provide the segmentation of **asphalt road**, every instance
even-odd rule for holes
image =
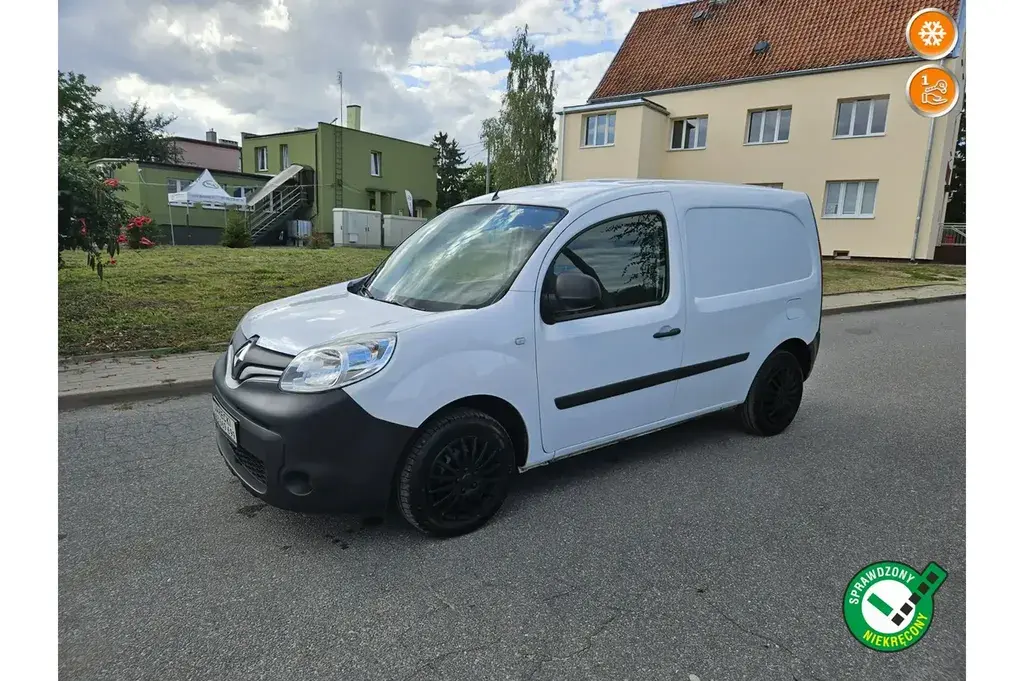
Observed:
[[[473,535],[445,541],[424,538],[393,518],[372,526],[353,518],[291,514],[257,503],[231,476],[216,452],[208,396],[61,412],[59,431],[59,663],[61,679],[174,681],[415,679],[652,680],[960,679],[965,677],[965,303],[958,301],[825,318],[821,355],[796,423],[773,440],[747,437],[718,416],[526,473],[497,519]],[[923,640],[903,653],[879,653],[863,647],[845,629],[841,609],[845,587],[857,570],[876,560],[898,560],[920,569],[935,560],[950,574],[937,596],[933,625]]]

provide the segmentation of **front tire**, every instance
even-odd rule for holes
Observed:
[[[791,352],[779,349],[772,353],[765,361],[754,378],[745,401],[738,409],[741,426],[749,433],[761,436],[772,436],[782,433],[794,420],[801,404],[804,379],[803,371],[799,361]]]
[[[484,525],[499,510],[505,499],[516,467],[513,443],[501,424],[485,413],[472,409],[460,408],[433,418],[415,441],[406,456],[397,481],[398,504],[404,519],[421,532],[434,536],[449,537],[469,533]]]

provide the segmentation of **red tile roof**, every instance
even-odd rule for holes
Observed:
[[[914,57],[905,39],[906,24],[916,11],[928,6],[944,9],[956,19],[961,0],[728,0],[725,5],[714,5],[708,0],[698,1],[641,12],[593,94],[590,101],[760,76],[875,61]],[[753,54],[753,46],[763,39],[771,44],[767,54]],[[692,19],[696,10],[707,10],[709,17],[697,22]]]

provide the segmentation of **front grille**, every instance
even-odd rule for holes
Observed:
[[[235,381],[240,383],[252,378],[275,379],[280,377],[293,358],[291,355],[269,350],[258,345],[258,336],[254,336],[248,339],[240,338],[241,334],[236,334],[231,343],[227,359],[227,374]]]
[[[262,493],[266,491],[266,469],[264,463],[254,456],[240,447],[233,447],[234,463],[244,469],[262,488],[256,490]]]

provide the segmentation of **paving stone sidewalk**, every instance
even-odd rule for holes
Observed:
[[[208,391],[212,382],[212,369],[220,353],[214,352],[194,352],[157,357],[145,356],[124,356],[83,360],[68,358],[60,360],[58,368],[58,408],[72,408],[94,404],[128,401],[153,397],[191,394]],[[853,293],[825,296],[823,314],[833,314],[885,307],[929,302],[966,296],[966,287],[962,285],[934,285],[864,293]]]

